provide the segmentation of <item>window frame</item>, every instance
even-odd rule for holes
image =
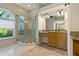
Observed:
[[[9,13],[13,18],[11,20],[9,19],[10,20],[6,19],[6,21],[4,18],[0,18],[1,20],[5,20],[7,23],[7,21],[11,21],[14,22],[14,28],[12,28],[13,30],[13,36],[6,37],[2,37],[2,39],[0,36],[0,40],[11,39],[11,38],[15,38],[15,18],[13,14],[13,13],[6,9],[2,8],[0,8],[1,9]],[[4,24],[3,23],[3,25],[4,25]]]

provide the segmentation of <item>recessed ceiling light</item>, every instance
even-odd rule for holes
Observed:
[[[30,3],[29,5],[28,3],[27,7],[31,7]]]

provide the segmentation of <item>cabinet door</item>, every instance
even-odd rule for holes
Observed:
[[[57,35],[57,46],[58,48],[67,49],[67,40],[66,33],[60,32],[58,32]]]
[[[73,54],[77,56],[79,56],[79,42],[74,39],[73,44]]]
[[[48,45],[51,46],[56,47],[56,45],[57,33],[55,32],[48,32]]]

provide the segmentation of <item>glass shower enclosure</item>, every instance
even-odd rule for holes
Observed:
[[[34,20],[31,20],[25,17],[26,16],[20,16],[20,15],[16,18],[18,19],[18,23],[17,26],[18,24],[17,29],[18,29],[17,32],[17,41],[23,43],[30,43],[35,42],[35,24],[34,26],[35,22]]]
[[[25,22],[25,16],[18,16],[18,41],[24,43],[25,39],[24,31],[25,29],[25,25],[24,20]]]

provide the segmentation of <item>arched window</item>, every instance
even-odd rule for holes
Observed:
[[[9,20],[14,20],[14,16],[13,15],[10,11],[0,8],[0,19]]]
[[[13,37],[15,36],[15,19],[12,13],[9,11],[5,9],[0,8],[0,40],[2,40],[2,38]]]

